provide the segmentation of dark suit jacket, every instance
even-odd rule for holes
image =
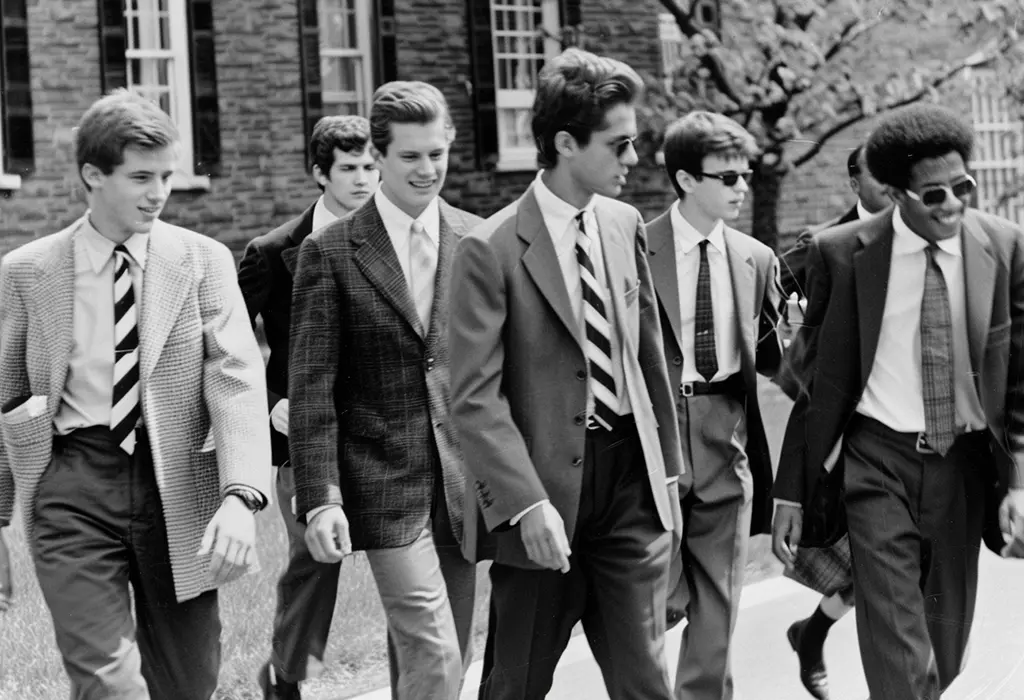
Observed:
[[[782,355],[781,342],[777,332],[782,303],[777,280],[779,264],[770,248],[737,230],[726,227],[724,232],[737,317],[740,321],[737,336],[740,342],[741,371],[746,388],[747,448],[754,488],[751,534],[770,532],[772,509],[771,494],[773,471],[758,401],[756,373],[760,372],[770,376],[779,368]],[[650,265],[659,305],[670,384],[676,391],[677,402],[683,367],[677,265],[670,211],[666,211],[647,225],[650,253]],[[679,411],[680,433],[686,435],[685,412]]]
[[[312,231],[314,203],[304,213],[266,234],[254,238],[247,246],[239,266],[238,278],[250,319],[255,328],[256,316],[262,316],[269,353],[266,369],[269,408],[288,396],[288,350],[290,333],[292,285],[298,246]],[[271,426],[272,458],[274,465],[284,464],[288,459],[288,438]]]
[[[461,542],[465,482],[462,459],[449,414],[448,305],[452,255],[456,241],[481,219],[442,202],[438,261],[430,328],[423,338],[416,309],[394,249],[373,198],[352,214],[308,236],[300,248],[295,276],[289,389],[290,405],[291,460],[295,471],[297,511],[301,516],[321,505],[342,504],[349,519],[354,550],[399,547],[410,543],[429,525],[435,493],[446,500],[454,536]]]
[[[857,221],[859,217],[856,204],[851,209],[841,216],[833,218],[825,222],[807,228],[800,232],[793,246],[779,257],[780,265],[780,282],[786,299],[795,291],[801,298],[805,297],[806,273],[806,260],[809,244],[814,235],[830,228],[853,221]]]
[[[458,244],[452,280],[452,412],[487,530],[496,531],[496,561],[521,568],[538,568],[527,556],[518,529],[506,526],[512,517],[540,500],[549,499],[564,521],[567,535],[572,542],[580,502],[586,434],[587,371],[579,324],[574,314],[550,236],[531,187],[521,198],[487,220]],[[624,379],[646,463],[646,471],[661,527],[679,534],[665,478],[684,474],[673,393],[669,387],[656,302],[646,255],[646,237],[642,219],[634,207],[599,196],[595,205],[616,328],[623,357]],[[466,537],[479,535],[477,508],[471,503],[466,512]]]
[[[788,422],[773,496],[808,505],[825,458],[847,426],[866,385],[878,343],[890,267],[893,234],[891,209],[870,219],[846,224],[817,235],[809,245],[807,271],[808,305],[804,322],[789,352],[796,373],[805,380]],[[970,209],[966,210],[962,233],[970,352],[977,390],[987,419],[1002,488],[1024,486],[1024,263],[1024,238],[1019,227],[1006,220]]]

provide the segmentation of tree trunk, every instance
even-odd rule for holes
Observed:
[[[770,247],[777,252],[779,240],[778,211],[783,181],[788,169],[781,158],[781,154],[769,151],[764,154],[753,167],[754,172],[750,185],[752,200],[752,236]]]

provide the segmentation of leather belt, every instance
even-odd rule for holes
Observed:
[[[741,373],[736,373],[720,381],[708,382],[683,382],[680,386],[680,396],[687,397],[702,395],[717,395],[721,394],[732,395],[744,395],[745,387]]]

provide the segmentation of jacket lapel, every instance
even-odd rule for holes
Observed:
[[[289,274],[294,277],[295,268],[300,244],[312,231],[313,212],[315,208],[315,204],[310,206],[296,222],[296,226],[288,236],[290,244],[281,251],[281,259]]]
[[[351,221],[353,243],[357,248],[354,258],[356,264],[366,277],[419,337],[423,339],[423,330],[393,245],[375,204],[372,199],[347,219]]]
[[[677,264],[675,252],[674,233],[672,228],[670,211],[667,211],[658,217],[647,227],[651,273],[658,298],[665,311],[672,333],[679,348],[682,349],[681,330],[681,314],[679,302],[679,294]]]
[[[623,332],[627,322],[625,300],[625,291],[623,284],[627,276],[627,268],[623,266],[630,252],[625,246],[626,234],[620,230],[618,221],[615,217],[603,216],[599,206],[595,206],[595,213],[598,223],[598,233],[601,241],[605,270],[609,291],[620,332],[622,340],[620,344],[624,346],[627,334]]]
[[[996,261],[993,255],[989,239],[983,230],[974,222],[965,217],[963,226],[962,245],[964,261],[967,325],[971,360],[971,364],[977,385],[978,373],[982,368],[986,342],[990,326],[996,271]]]
[[[725,226],[723,233],[726,249],[736,315],[737,330],[741,341],[741,348],[744,363],[749,367],[754,367],[756,348],[754,313],[755,303],[754,297],[756,284],[756,264],[747,244],[745,234]]]
[[[40,326],[50,365],[50,393],[59,395],[65,385],[73,341],[75,258],[75,242],[82,219],[59,234],[53,247],[41,262],[39,275],[35,282],[31,298],[37,300],[38,318],[41,322]]]
[[[579,324],[576,322],[553,244],[544,221],[531,186],[520,200],[517,218],[517,235],[529,246],[522,258],[525,267],[544,298],[571,335],[582,349]]]
[[[861,389],[866,382],[872,366],[878,343],[884,311],[891,261],[893,234],[891,215],[873,218],[859,230],[858,235],[862,248],[853,255],[860,342],[860,377]]]
[[[153,371],[162,351],[167,338],[179,315],[180,309],[193,288],[193,278],[187,265],[187,251],[185,245],[167,224],[157,220],[150,234],[145,269],[143,273],[143,290],[139,322],[140,370],[143,385]]]
[[[440,217],[438,261],[435,277],[434,294],[430,317],[430,327],[427,334],[427,339],[434,339],[439,332],[447,329],[447,311],[449,307],[448,298],[451,275],[452,257],[452,251],[457,235],[445,216],[446,206],[442,200],[440,210]]]

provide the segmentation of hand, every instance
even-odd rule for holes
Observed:
[[[790,505],[779,504],[776,509],[772,525],[772,550],[776,557],[784,564],[786,568],[790,568],[794,565],[802,532],[802,510],[798,507]]]
[[[207,527],[197,557],[203,557],[211,553],[210,570],[216,585],[222,584],[238,573],[242,573],[252,562],[255,555],[255,516],[240,498],[229,495],[224,500]]]
[[[13,600],[13,595],[11,566],[9,552],[4,537],[2,528],[0,528],[0,613],[6,612],[11,607]]]
[[[1004,499],[999,510],[999,516],[1000,528],[1006,543],[1001,552],[1002,557],[1024,558],[1024,489],[1011,489]]]
[[[531,561],[547,569],[559,570],[566,574],[570,568],[568,558],[571,554],[562,518],[549,502],[544,502],[526,514],[518,523],[522,540],[527,554]]]
[[[307,525],[304,536],[307,547],[315,560],[322,563],[336,563],[352,553],[352,548],[348,520],[341,506],[332,506],[317,513]]]
[[[673,525],[672,536],[672,550],[671,550],[673,557],[681,549],[684,532],[681,504],[677,480],[667,485]]]
[[[275,430],[286,436],[289,434],[289,403],[288,399],[281,399],[275,404],[270,413],[270,421]]]

